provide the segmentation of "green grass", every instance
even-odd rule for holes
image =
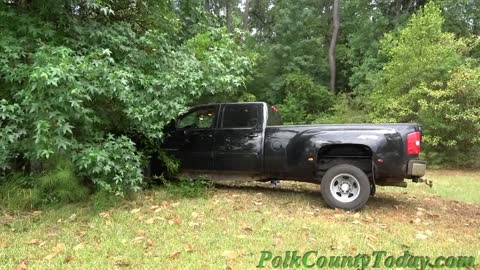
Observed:
[[[133,201],[105,199],[99,196],[81,204],[70,205],[41,212],[15,213],[4,211],[0,219],[0,259],[5,269],[13,269],[24,258],[28,258],[30,269],[211,269],[253,269],[258,263],[262,249],[280,253],[289,250],[316,250],[325,255],[355,255],[359,253],[370,253],[374,250],[385,250],[394,255],[400,255],[407,249],[417,255],[472,255],[480,259],[480,205],[447,200],[443,198],[476,202],[475,191],[467,182],[471,181],[478,187],[480,180],[478,174],[456,172],[455,176],[442,172],[434,172],[429,177],[435,182],[432,189],[422,184],[412,185],[407,189],[381,188],[376,197],[370,199],[367,208],[358,213],[328,209],[322,200],[316,185],[283,182],[278,186],[262,183],[219,185],[209,195],[195,198],[175,197],[160,188],[142,193]],[[459,189],[458,195],[451,195],[448,191],[449,184]],[[430,235],[428,239],[420,240],[415,237],[419,233]],[[465,182],[456,187],[456,182]]]
[[[408,187],[405,189],[393,187],[381,187],[379,190],[389,192],[406,192],[410,194],[418,194],[424,196],[430,195],[431,196],[439,196],[443,198],[472,203],[480,203],[480,171],[468,171],[446,170],[434,170],[429,172],[428,172],[425,178],[433,182],[433,186],[431,188],[424,184],[409,183]]]

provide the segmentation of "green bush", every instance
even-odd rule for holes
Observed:
[[[84,146],[74,158],[75,165],[80,171],[80,175],[84,176],[90,179],[101,188],[119,195],[124,195],[125,193],[138,191],[141,187],[143,180],[141,169],[141,155],[136,150],[134,143],[128,138],[123,136],[115,139],[111,134],[107,139],[96,144],[91,144]]]
[[[412,102],[417,102],[418,106],[418,121],[424,126],[424,140],[426,144],[426,148],[427,158],[431,159],[437,163],[463,167],[474,167],[478,166],[478,160],[471,157],[479,157],[480,148],[480,68],[462,67],[452,72],[451,79],[444,84],[442,83],[433,84],[429,86],[423,84],[419,87],[411,91],[411,98]]]
[[[179,22],[182,18],[177,8],[162,1],[148,1],[134,8],[119,2],[108,4],[83,5],[77,10],[68,5],[53,1],[48,6],[27,2],[17,6],[17,1],[0,1],[0,164],[1,174],[7,174],[16,169],[13,164],[19,155],[27,162],[38,164],[31,172],[39,174],[53,156],[60,155],[74,162],[78,176],[91,178],[99,187],[118,194],[139,190],[142,182],[140,155],[131,140],[119,135],[135,134],[143,139],[157,142],[162,139],[164,126],[186,109],[192,101],[205,94],[231,93],[242,87],[253,64],[253,55],[246,52],[243,43],[237,42],[221,28],[215,29],[200,24],[194,33],[190,27],[187,35],[179,27]],[[58,176],[51,179],[42,178],[42,185],[61,184],[70,176],[51,171]],[[61,194],[55,194],[60,199],[68,197]],[[114,133],[116,138],[106,136]],[[118,12],[123,15],[114,16]]]
[[[0,198],[2,207],[11,210],[29,210],[33,209],[32,192],[32,183],[33,179],[29,176],[25,175],[21,173],[15,173],[15,174],[5,177],[1,183],[0,188]]]
[[[49,205],[58,204],[64,204],[84,201],[89,195],[89,191],[84,182],[76,176],[72,163],[67,160],[59,161],[57,165],[52,164],[56,158],[49,161],[52,167],[44,173],[30,175],[21,173],[16,173],[7,177],[0,186],[0,197],[4,206],[8,209],[13,210],[29,210]]]
[[[388,59],[372,94],[370,101],[371,112],[370,117],[377,122],[416,122],[422,125],[424,130],[424,150],[427,159],[434,163],[450,166],[475,166],[475,159],[470,158],[478,152],[480,141],[479,137],[480,131],[480,71],[475,60],[469,58],[468,51],[479,42],[458,38],[451,33],[444,32],[442,28],[444,21],[439,8],[434,2],[430,2],[419,12],[411,17],[406,27],[397,32],[391,33],[385,36],[381,43],[381,51]]]
[[[89,192],[87,187],[84,184],[81,179],[76,176],[72,165],[64,167],[59,167],[49,172],[35,180],[33,189],[32,190],[32,205],[37,206],[60,203],[60,204],[84,201],[88,196]]]

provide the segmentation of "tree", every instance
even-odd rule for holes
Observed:
[[[250,9],[249,4],[250,0],[244,0],[244,7],[243,22],[243,29],[244,31],[248,31],[249,29],[249,13]]]
[[[469,41],[464,39],[458,39],[451,33],[447,33],[442,30],[443,21],[440,8],[433,2],[427,5],[410,19],[406,27],[396,32],[387,34],[381,42],[381,51],[388,59],[381,74],[371,98],[372,118],[380,122],[418,122],[424,126],[424,140],[428,152],[450,153],[449,158],[457,157],[454,153],[464,154],[472,150],[477,142],[478,126],[477,122],[480,115],[477,108],[478,98],[478,93],[475,82],[469,81],[477,79],[479,69],[469,67],[471,60],[466,57],[469,47]]]
[[[231,6],[231,0],[225,0],[226,19],[226,21],[227,32],[230,33],[231,33],[232,29],[232,20],[231,15],[232,17]]]
[[[162,1],[145,1],[145,10],[120,2],[107,6],[88,6],[89,1],[78,1],[76,8],[45,1],[44,5],[35,6],[35,2],[21,1],[27,5],[23,10],[3,2],[0,5],[0,28],[3,36],[0,42],[0,102],[1,135],[0,140],[0,164],[7,170],[18,155],[23,157],[30,163],[40,163],[39,171],[48,170],[52,160],[59,157],[74,162],[76,172],[91,179],[99,186],[118,193],[138,189],[142,181],[141,170],[142,150],[139,145],[151,145],[154,149],[162,139],[164,126],[184,110],[194,100],[207,93],[212,94],[234,91],[243,85],[253,62],[250,55],[221,29],[209,28],[200,24],[194,31],[180,27],[177,12],[191,12],[189,5],[180,11],[174,6],[164,6]]]
[[[311,78],[317,83],[328,88],[329,74],[327,59],[328,53],[325,45],[330,34],[329,24],[331,21],[330,12],[326,12],[330,1],[307,0],[293,1],[279,0],[269,11],[268,18],[274,18],[271,28],[272,36],[256,35],[252,37],[261,39],[254,45],[255,50],[259,52],[259,59],[255,72],[255,78],[246,86],[257,98],[276,104],[281,103],[287,95],[286,82],[286,77],[293,72],[300,72]]]
[[[328,57],[330,69],[330,90],[335,93],[336,71],[335,52],[336,48],[340,25],[339,10],[339,1],[341,0],[334,0],[333,11],[333,27],[329,50]]]

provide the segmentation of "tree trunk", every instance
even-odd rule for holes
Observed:
[[[245,0],[245,10],[243,16],[243,29],[244,31],[248,31],[249,12],[249,0]]]
[[[214,1],[214,12],[217,17],[220,15],[221,3],[219,0],[215,0],[217,1]]]
[[[205,0],[204,4],[204,8],[207,13],[210,12],[210,5],[209,0]]]
[[[335,92],[336,80],[336,64],[335,53],[340,25],[339,10],[339,1],[341,0],[334,0],[333,13],[333,28],[331,41],[329,49],[329,55],[328,55],[330,70],[330,88],[333,93]]]
[[[231,12],[230,1],[232,0],[225,0],[226,14],[226,22],[227,32],[230,33],[231,33]]]

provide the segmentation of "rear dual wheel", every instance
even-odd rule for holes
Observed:
[[[363,208],[367,202],[371,193],[371,185],[367,175],[362,170],[355,166],[347,164],[343,164],[332,167],[328,170],[323,177],[321,183],[321,190],[322,196],[325,201],[330,207],[351,210],[357,210]]]

